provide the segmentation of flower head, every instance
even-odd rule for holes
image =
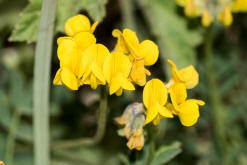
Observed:
[[[119,96],[122,94],[123,90],[123,89],[128,90],[135,90],[135,88],[128,78],[129,75],[131,70],[132,65],[128,57],[123,54],[124,53],[118,52],[114,52],[112,53],[106,57],[105,62],[103,67],[103,71],[105,78],[109,85],[110,89],[110,95],[112,95],[114,93]]]
[[[163,82],[158,79],[153,79],[146,83],[146,84],[143,91],[143,102],[146,108],[147,108],[146,115],[146,119],[145,124],[147,124],[151,122],[152,120],[155,125],[158,125],[161,118],[173,118],[172,112],[164,106],[167,103],[168,93],[167,89],[164,84]]]
[[[174,63],[170,60],[168,60],[168,64],[171,66],[172,72],[172,76],[173,76],[171,81],[174,82],[180,82],[185,84],[186,88],[190,89],[195,87],[198,84],[199,78],[198,72],[195,70],[194,66],[191,65],[185,68],[178,70],[178,69]]]
[[[223,11],[220,12],[218,16],[218,20],[224,24],[224,25],[228,27],[229,26],[232,24],[233,19],[231,10],[230,6],[226,6],[223,10]]]
[[[91,26],[89,19],[85,15],[79,14],[77,15],[72,17],[67,20],[65,24],[65,31],[68,36],[72,36],[80,32],[88,32],[92,33],[94,32],[96,27],[98,24],[98,22],[96,22]]]
[[[195,17],[199,15],[200,13],[200,12],[197,8],[195,4],[194,0],[187,0],[185,4],[184,13],[185,11],[186,16],[191,17]]]
[[[125,54],[128,55],[133,65],[133,67],[131,71],[130,77],[132,81],[141,86],[144,86],[146,82],[146,75],[150,75],[150,72],[143,66],[148,66],[152,65],[157,61],[159,52],[157,45],[153,42],[149,40],[145,40],[139,44],[139,40],[135,32],[134,32],[129,29],[124,29],[122,34],[118,29],[115,29],[112,33],[114,37],[118,38],[118,40],[115,48],[116,50]]]
[[[190,126],[194,125],[197,121],[199,117],[199,105],[204,105],[205,103],[201,100],[192,99],[186,100],[187,96],[186,88],[184,84],[182,83],[175,83],[169,88],[170,92],[171,102],[172,100],[172,106],[170,105],[168,106],[172,112],[178,116],[181,122],[184,126]]]
[[[213,19],[208,10],[209,9],[205,9],[203,12],[202,16],[202,20],[201,20],[204,27],[209,27],[211,24],[213,20]]]
[[[83,68],[82,67],[82,63],[83,51],[86,51],[85,50],[96,42],[94,35],[88,32],[81,32],[79,33],[78,33],[72,37],[61,37],[57,39],[58,47],[57,53],[60,63],[60,68],[57,72],[53,82],[56,85],[60,85],[64,84],[67,87],[72,90],[77,90],[80,85],[80,80],[84,72]]]
[[[103,72],[103,68],[104,62],[106,58],[110,53],[109,51],[104,45],[100,44],[94,44],[91,46],[83,52],[82,61],[82,69],[84,72],[83,76],[81,80],[81,85],[84,84],[90,84],[91,86],[91,88],[96,89],[99,84],[104,85],[105,85],[105,80]]]

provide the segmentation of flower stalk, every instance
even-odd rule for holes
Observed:
[[[52,145],[54,149],[59,148],[69,148],[85,146],[89,146],[98,144],[101,141],[105,134],[105,130],[106,126],[108,109],[107,106],[107,95],[106,88],[105,86],[101,86],[100,95],[100,104],[98,121],[97,125],[97,129],[94,137],[90,138],[83,138],[71,140],[68,140],[57,142]]]
[[[41,15],[40,19],[39,30],[35,54],[34,69],[34,94],[33,98],[34,102],[33,114],[34,128],[34,153],[35,159],[34,161],[35,165],[50,165],[49,133],[49,100],[50,78],[50,74],[52,46],[54,28],[54,24],[56,13],[57,0],[43,0],[42,3]]]
[[[212,117],[214,129],[214,135],[215,139],[216,149],[219,154],[220,157],[224,159],[223,161],[222,159],[223,164],[224,164],[226,157],[227,151],[227,147],[226,149],[227,144],[225,136],[224,115],[224,113],[220,97],[218,91],[217,85],[216,82],[215,73],[213,65],[212,44],[212,39],[213,41],[212,34],[212,27],[208,27],[206,31],[204,51],[205,55],[205,60],[207,73],[207,77],[209,92],[209,99],[211,107],[212,107],[210,112]]]

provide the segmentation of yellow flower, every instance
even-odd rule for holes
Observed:
[[[192,99],[186,100],[187,96],[186,88],[184,84],[182,83],[175,83],[169,88],[170,92],[171,102],[172,100],[172,106],[170,105],[168,106],[172,112],[178,116],[183,126],[190,126],[194,125],[197,121],[199,117],[199,105],[204,105],[205,103],[201,100]]]
[[[146,119],[145,124],[147,124],[153,121],[153,124],[158,125],[161,118],[165,118],[165,117],[169,118],[173,118],[172,112],[165,107],[166,101],[167,103],[168,94],[167,89],[164,84],[163,82],[158,79],[153,79],[146,83],[146,84],[143,91],[143,102],[146,108],[147,108],[146,115]]]
[[[233,12],[247,12],[247,0],[235,0],[232,5],[232,8]]]
[[[212,21],[212,16],[210,15],[208,10],[206,8],[203,12],[202,18],[201,22],[202,20],[202,25],[205,27],[209,27],[211,25]]]
[[[0,165],[4,165],[4,162],[2,161],[0,161]]]
[[[200,13],[198,9],[196,8],[194,0],[187,0],[185,6],[184,11],[186,16],[190,17],[194,17],[199,16]]]
[[[149,40],[144,40],[143,42],[139,43],[139,41],[137,37],[135,32],[134,32],[129,29],[124,29],[122,34],[119,30],[115,29],[112,33],[114,37],[118,38],[118,41],[115,48],[117,52],[118,51],[125,53],[123,54],[128,54],[129,52],[129,57],[132,63],[133,63],[133,67],[131,71],[130,77],[132,81],[141,86],[144,86],[146,82],[146,75],[150,75],[150,72],[143,66],[148,66],[152,65],[157,62],[159,52],[158,47],[155,43]]]
[[[90,84],[92,89],[96,89],[99,84],[104,85],[105,85],[105,80],[103,72],[103,66],[105,59],[110,53],[109,51],[104,45],[100,44],[95,44],[91,46],[83,52],[82,61],[82,66],[84,73],[80,83],[82,83],[79,85],[86,84]]]
[[[67,87],[72,90],[77,90],[80,84],[80,80],[84,72],[83,68],[82,67],[82,61],[83,51],[85,50],[96,42],[94,35],[88,32],[82,32],[78,33],[72,37],[61,37],[57,39],[58,47],[57,53],[60,63],[60,68],[57,72],[55,77],[53,81],[53,84],[57,85],[61,85],[63,84]]]
[[[68,36],[72,36],[80,32],[88,32],[92,33],[94,32],[96,27],[98,24],[98,22],[96,22],[91,26],[89,19],[84,15],[80,14],[75,16],[74,16],[68,19],[65,24],[65,31]]]
[[[141,86],[144,86],[146,83],[146,75],[148,76],[152,74],[144,67],[144,61],[143,59],[137,60],[139,59],[132,59],[136,61],[132,63],[134,64],[133,65],[130,73],[130,77],[132,81]]]
[[[114,93],[119,96],[122,94],[123,90],[123,89],[130,90],[135,90],[135,88],[128,78],[132,65],[128,57],[123,54],[124,53],[118,52],[114,52],[112,53],[106,57],[105,62],[103,67],[103,71],[105,78],[109,85],[110,89],[110,95],[112,95]]]
[[[231,25],[233,20],[232,13],[230,7],[231,6],[226,6],[223,11],[219,13],[218,18],[218,20],[224,24],[224,25],[228,27],[229,26]]]
[[[175,64],[170,60],[168,60],[168,64],[171,66],[172,72],[172,76],[173,76],[171,81],[174,83],[175,82],[179,82],[184,83],[187,89],[189,89],[193,88],[197,85],[199,81],[199,77],[198,73],[192,65],[189,66],[180,70],[178,70]]]

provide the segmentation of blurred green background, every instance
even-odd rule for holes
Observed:
[[[159,60],[155,65],[149,68],[153,75],[148,78],[157,77],[167,82],[170,77],[169,70],[165,62],[167,58],[171,59],[181,68],[193,64],[199,72],[200,78],[200,84],[194,89],[189,91],[189,97],[205,100],[206,106],[201,108],[199,121],[195,126],[187,128],[181,125],[178,118],[163,120],[157,129],[158,133],[155,140],[157,147],[170,144],[175,141],[181,142],[182,152],[167,164],[174,165],[215,165],[222,164],[247,165],[247,48],[247,14],[234,14],[234,22],[228,29],[216,22],[210,29],[202,28],[200,18],[189,19],[184,16],[183,9],[177,6],[174,0],[58,0],[58,4],[52,57],[50,111],[50,131],[51,145],[55,140],[80,138],[93,136],[96,130],[97,118],[95,114],[99,104],[99,90],[93,91],[87,86],[83,86],[77,92],[71,91],[62,86],[53,86],[52,81],[56,71],[59,67],[59,62],[56,55],[56,38],[64,35],[63,26],[66,19],[78,13],[86,14],[93,20],[101,21],[95,32],[97,42],[102,43],[112,50],[116,42],[111,33],[114,28],[129,28],[136,31],[140,40],[151,39],[158,43],[160,51]],[[33,165],[33,128],[32,124],[33,68],[35,45],[37,36],[41,5],[41,0],[0,0],[0,145],[0,160],[13,159],[13,165]],[[118,125],[114,122],[113,118],[121,115],[126,106],[133,102],[142,102],[142,88],[138,86],[136,92],[126,93],[122,97],[108,96],[110,110],[108,118],[105,137],[99,145],[91,147],[79,147],[72,149],[51,150],[52,165],[95,165],[142,164],[139,160],[144,159],[148,144],[144,147],[143,151],[130,151],[126,146],[127,140],[117,135]],[[213,53],[207,56],[207,52]]]

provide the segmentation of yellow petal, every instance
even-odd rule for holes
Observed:
[[[185,83],[186,88],[189,89],[193,88],[198,84],[199,80],[199,75],[198,73],[192,65],[189,66],[180,70],[179,71],[179,77],[181,81]]]
[[[140,60],[135,60],[133,63],[133,64],[130,75],[131,80],[137,84],[141,86],[144,86],[146,83],[146,69],[144,67],[144,59]]]
[[[65,37],[67,38],[63,37],[59,37],[57,43],[58,41],[58,46],[57,53],[59,60],[63,60],[65,58],[70,58],[72,56],[76,56],[74,55],[77,50],[75,49],[77,48],[76,43],[71,39],[73,38]]]
[[[180,70],[178,70],[175,64],[170,60],[168,60],[168,64],[170,65],[172,69],[172,73],[174,81],[176,82],[180,82],[185,84],[186,88],[190,89],[195,87],[198,83],[199,79],[199,75],[198,73],[192,65],[191,65]]]
[[[182,125],[186,126],[190,126],[194,125],[197,121],[199,117],[199,107],[196,103],[189,101],[187,101],[183,103],[179,106],[180,110],[179,114],[178,115],[180,120],[182,124]]]
[[[111,95],[120,89],[121,85],[122,78],[122,74],[121,73],[117,73],[119,74],[116,74],[113,76],[109,85],[110,87],[110,95]]]
[[[127,47],[131,54],[135,56],[135,57],[139,57],[139,41],[137,37],[135,32],[134,32],[129,29],[124,29],[123,32],[123,37],[125,41]]]
[[[53,81],[53,84],[56,85],[62,85],[61,76],[61,67],[56,73],[55,77]]]
[[[88,32],[80,32],[76,34],[73,38],[73,39],[81,50],[83,51],[92,45],[96,43],[96,39],[93,34],[92,34]]]
[[[193,99],[189,99],[185,101],[190,102],[192,102],[197,104],[201,106],[204,106],[205,104],[205,102],[201,100]]]
[[[59,43],[57,52],[59,60],[60,60],[60,67],[63,68],[67,68],[79,77],[80,76],[84,73],[83,72],[78,65],[79,65],[80,60],[82,56],[82,54],[80,50],[78,48],[75,42],[70,38],[64,38],[60,40]],[[80,73],[80,75],[77,74]]]
[[[226,6],[228,7],[225,7],[223,11],[220,13],[219,12],[218,19],[218,20],[224,24],[224,25],[228,27],[229,26],[232,24],[233,19],[230,7]]]
[[[115,38],[119,39],[117,41],[116,47],[115,45],[115,50],[118,51],[119,51],[126,54],[128,53],[128,49],[126,45],[122,34],[120,30],[116,29],[115,28],[112,32],[112,34]]]
[[[164,84],[163,82],[158,79],[153,79],[149,81],[148,81],[145,86],[143,92],[143,100],[144,104],[146,107],[147,108],[151,106],[157,102],[162,106],[166,104],[168,95],[167,89]]]
[[[171,111],[165,107],[160,105],[159,106],[159,113],[164,119],[164,117],[169,118],[173,118],[173,115]]]
[[[247,12],[247,0],[235,0],[232,5],[232,8],[233,12]]]
[[[77,90],[78,88],[78,82],[76,77],[70,70],[66,68],[62,68],[61,73],[61,79],[64,85],[70,89],[73,90]]]
[[[179,112],[176,110],[172,104],[168,103],[166,106],[167,109],[173,113],[173,114],[178,115]]]
[[[170,92],[170,95],[172,103],[175,109],[178,110],[178,105],[182,103],[186,100],[187,96],[187,94],[185,86],[183,83],[176,83],[169,88]]]
[[[186,16],[190,17],[194,17],[198,16],[200,12],[199,11],[196,7],[195,4],[194,0],[187,0],[185,7],[185,10],[184,8]]]
[[[149,66],[155,64],[158,58],[159,52],[158,46],[153,42],[149,40],[144,40],[146,41],[141,42],[140,47],[140,56],[144,58],[145,65]]]
[[[90,32],[93,33],[98,25],[98,22],[95,22],[91,27]]]
[[[202,18],[201,22],[202,20],[202,25],[205,27],[209,27],[211,25],[212,21],[212,16],[210,15],[208,10],[206,8],[203,12]]]
[[[83,52],[83,56],[81,61],[84,72],[85,72],[83,76],[83,81],[87,79],[88,75],[91,74],[91,70],[93,73],[97,78],[100,82],[100,84],[105,84],[105,78],[103,72],[103,66],[106,56],[110,55],[109,54],[109,51],[104,45],[100,44],[94,44],[91,46]]]
[[[100,81],[102,85],[105,85],[105,79],[103,73],[102,68],[101,68],[97,65],[94,63],[92,65],[92,71],[96,78]]]
[[[154,106],[149,106],[151,107],[147,109],[146,113],[146,117],[145,124],[147,124],[154,120],[155,118],[158,114],[158,109],[156,104],[152,105]]]
[[[117,96],[121,96],[123,92],[123,89],[121,88],[117,90],[116,93]]]
[[[123,53],[118,52],[114,52],[112,53],[106,57],[104,64],[103,70],[105,78],[107,81],[109,83],[112,77],[115,74],[119,72],[122,73],[123,77],[127,77],[126,78],[129,76],[132,65],[128,57],[123,54]]]
[[[135,89],[134,85],[127,79],[128,78],[122,77],[121,86],[123,89],[130,90],[135,90]]]
[[[153,121],[152,121],[155,126],[159,125],[160,121],[160,115],[157,115],[154,119]]]
[[[92,89],[96,89],[98,85],[96,79],[96,78],[92,73],[90,76],[90,85]]]
[[[72,36],[79,32],[86,32],[90,31],[90,22],[88,18],[85,16],[80,14],[75,16],[74,16],[68,19],[65,24],[65,31],[67,35]]]

